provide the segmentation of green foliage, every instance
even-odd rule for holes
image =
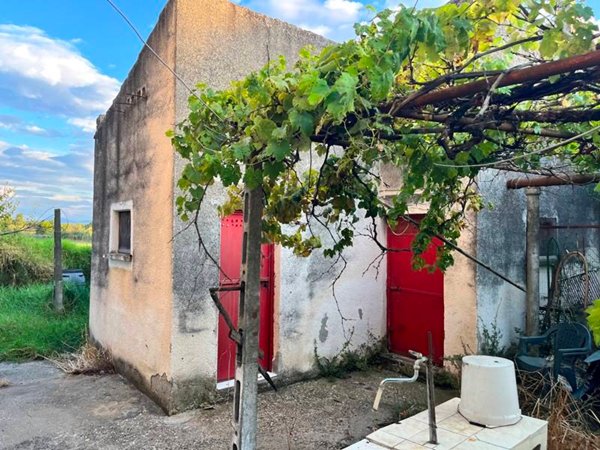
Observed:
[[[349,340],[337,354],[330,358],[319,356],[317,350],[317,346],[315,342],[314,351],[315,363],[320,376],[328,378],[346,378],[350,372],[366,370],[376,362],[384,347],[381,342],[376,342],[372,336],[369,342],[364,344],[353,350],[349,350],[350,342]]]
[[[593,335],[596,345],[600,347],[600,299],[598,299],[586,310],[587,314],[587,322],[590,329]]]
[[[10,219],[13,213],[16,206],[16,203],[14,199],[14,189],[7,186],[3,186],[5,187],[0,187],[0,225],[4,222]]]
[[[59,314],[54,311],[51,304],[54,287],[50,284],[37,284],[24,287],[0,287],[0,361],[24,360],[51,355],[58,352],[72,351],[80,347],[85,341],[85,332],[87,324],[89,305],[89,287],[66,284],[64,290],[65,314]]]
[[[13,233],[18,234],[45,236],[50,236],[53,232],[54,226],[52,220],[35,220],[26,218],[22,213],[11,215],[14,210],[14,203],[13,206],[5,210],[6,214],[0,214],[0,235]],[[62,223],[61,227],[63,239],[68,239],[84,241],[91,241],[92,235],[92,224],[74,223],[66,222],[68,223]],[[0,193],[0,210],[2,210],[2,196]]]
[[[480,353],[484,355],[495,356],[503,356],[505,351],[505,347],[501,344],[501,340],[503,336],[502,332],[495,322],[489,327],[483,325],[481,328],[481,334]]]
[[[24,285],[51,281],[53,274],[53,239],[37,238],[21,235],[0,236],[0,285]],[[91,244],[67,240],[63,240],[62,244],[63,250],[63,268],[68,269],[82,269],[87,281],[90,279],[91,259]]]
[[[517,351],[517,346],[515,342],[507,346],[501,344],[503,333],[497,324],[495,320],[490,326],[482,325],[480,339],[479,353],[484,355],[495,356],[511,359],[513,359]],[[515,328],[514,332],[518,335],[522,334],[522,330]]]
[[[353,243],[357,221],[382,219],[393,225],[408,212],[409,203],[419,202],[429,207],[413,245],[417,254],[423,253],[436,233],[455,243],[465,225],[465,212],[482,206],[472,182],[482,168],[473,164],[490,163],[516,155],[515,169],[527,170],[541,167],[542,159],[530,151],[542,149],[549,141],[541,136],[543,126],[538,122],[516,124],[535,132],[510,134],[496,129],[453,126],[462,117],[480,117],[495,123],[495,115],[526,111],[541,111],[558,103],[566,108],[595,107],[596,94],[583,90],[520,101],[518,86],[502,87],[488,94],[499,106],[482,107],[483,97],[449,102],[436,108],[416,108],[414,112],[426,115],[433,113],[448,115],[441,132],[432,121],[394,115],[398,100],[418,97],[423,86],[430,91],[442,85],[459,85],[481,77],[481,73],[508,69],[515,65],[514,54],[530,55],[547,60],[562,58],[591,50],[596,26],[589,20],[592,11],[579,0],[477,0],[470,2],[452,2],[435,9],[401,8],[381,11],[371,23],[355,25],[357,39],[330,46],[317,53],[305,48],[296,64],[289,70],[283,57],[220,92],[199,84],[196,94],[189,98],[189,116],[168,134],[186,164],[178,184],[181,194],[177,200],[178,211],[185,221],[196,215],[207,189],[219,181],[226,186],[261,187],[265,194],[264,239],[289,247],[302,257],[321,247],[326,256],[335,257]],[[580,170],[598,170],[600,157],[596,146],[583,150],[578,142],[545,154],[567,162]],[[398,193],[383,201],[378,194],[380,165],[395,166],[403,177]],[[590,129],[595,123],[581,124],[551,123],[562,131],[574,133]],[[452,263],[449,247],[440,247],[437,264],[443,269]],[[330,240],[314,230],[328,228]],[[222,205],[223,212],[234,209],[230,206]],[[565,81],[560,77],[554,77],[552,83]],[[506,42],[513,45],[501,51]]]

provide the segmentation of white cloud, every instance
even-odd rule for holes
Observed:
[[[312,31],[338,41],[351,39],[355,36],[353,28],[354,23],[372,20],[372,13],[364,6],[371,3],[380,9],[387,8],[396,8],[401,4],[410,7],[424,8],[437,7],[445,4],[449,0],[374,0],[370,1],[346,0],[237,0],[236,2],[262,13],[289,22],[307,30]]]
[[[385,8],[396,8],[400,3],[408,7],[414,7],[415,5],[419,8],[427,8],[438,7],[448,3],[448,0],[385,0]]]
[[[350,21],[354,22],[358,20],[360,11],[363,7],[362,3],[356,1],[342,0],[325,0],[324,7],[327,11],[329,13],[335,14],[338,20],[346,22]]]
[[[72,118],[68,119],[68,123],[79,128],[83,131],[87,133],[91,133],[95,132],[96,128],[96,119],[92,117],[87,117],[83,118]]]
[[[0,141],[0,185],[6,185],[15,189],[20,211],[31,217],[37,217],[49,208],[59,207],[64,208],[71,221],[89,221],[91,217],[92,201],[93,153],[90,147],[86,146],[73,146],[67,154],[58,155],[52,151],[30,148],[26,146],[16,146]]]
[[[79,202],[85,199],[78,195],[55,194],[54,194],[49,199],[53,201],[64,202]]]
[[[299,24],[298,26],[301,28],[323,36],[326,36],[332,31],[331,28],[325,25],[315,25]]]
[[[59,131],[46,129],[34,124],[25,122],[20,118],[14,115],[0,114],[0,129],[18,133],[47,137],[55,137],[60,135]]]
[[[265,1],[253,0],[248,2],[241,2],[251,8],[271,16],[287,21],[307,30],[331,37],[341,39],[348,38],[352,36],[342,36],[337,31],[340,26],[344,25],[353,24],[358,21],[365,10],[361,2],[349,0],[271,0]]]
[[[81,55],[73,43],[49,37],[44,31],[34,27],[0,24],[0,102],[18,109],[47,112],[79,117],[102,112],[108,107],[116,94],[120,83],[115,79],[101,73],[91,62]]]

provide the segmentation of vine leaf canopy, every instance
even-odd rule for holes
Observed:
[[[600,125],[600,50],[594,50],[599,36],[591,9],[578,0],[473,0],[452,2],[434,9],[405,8],[377,12],[370,23],[355,25],[356,38],[318,51],[306,48],[291,69],[282,57],[219,92],[200,84],[189,100],[189,116],[168,134],[186,164],[178,183],[177,209],[184,220],[196,218],[207,189],[218,183],[229,189],[229,200],[221,208],[223,215],[238,208],[240,187],[262,187],[265,198],[263,239],[289,247],[303,257],[320,247],[326,256],[339,256],[364,229],[356,224],[366,218],[370,224],[368,233],[385,252],[375,229],[380,218],[394,226],[407,213],[410,204],[417,202],[429,205],[413,247],[417,255],[425,250],[433,235],[440,235],[455,244],[465,224],[465,213],[483,207],[475,185],[479,171],[493,169],[567,176],[576,172],[597,172],[600,165],[600,135],[595,128]],[[387,181],[381,175],[383,166],[400,173],[402,184],[384,199],[379,193]],[[448,246],[440,247],[437,264],[444,269],[453,262]]]

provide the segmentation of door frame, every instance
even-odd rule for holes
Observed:
[[[385,290],[386,312],[386,341],[388,350],[392,351],[391,335],[390,331],[392,327],[392,318],[390,296],[391,285],[390,287],[391,265],[389,259],[389,251],[386,268],[386,283]],[[441,297],[442,301],[441,310],[441,348],[434,348],[435,357],[433,362],[437,365],[443,365],[443,358],[445,353],[444,349],[445,343],[445,303],[446,299],[444,283],[445,279],[445,274],[441,272],[442,282]],[[424,217],[424,213],[411,213],[408,216],[418,222]],[[389,225],[386,228],[386,243],[389,249],[390,245],[390,233],[393,233]],[[411,251],[406,253],[412,256],[413,252]],[[431,244],[434,245],[441,245],[441,243],[437,244]],[[404,290],[409,291],[409,289],[405,289]]]

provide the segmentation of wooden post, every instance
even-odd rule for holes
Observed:
[[[526,187],[527,207],[526,246],[526,336],[538,335],[539,307],[539,213],[540,215],[539,204],[540,188],[536,187]]]
[[[238,322],[238,327],[242,338],[241,343],[237,345],[236,366],[234,390],[233,418],[234,432],[231,450],[256,450],[257,414],[257,382],[258,374],[260,283],[261,251],[262,235],[263,195],[262,186],[254,189],[246,189],[244,196],[244,226],[240,298]]]
[[[55,209],[54,212],[54,309],[59,312],[63,312],[65,309],[63,302],[62,270],[62,237],[60,221],[60,209]]]
[[[61,223],[61,209],[55,209],[54,212],[54,294],[53,301],[54,309],[58,312],[64,312],[63,295],[62,261],[62,246]]]

